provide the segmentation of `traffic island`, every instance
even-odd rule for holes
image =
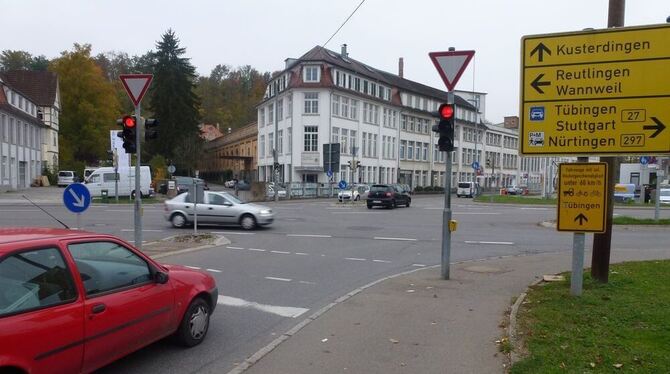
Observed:
[[[172,236],[158,241],[149,242],[143,244],[143,252],[153,258],[156,259],[173,255],[201,250],[223,245],[230,244],[230,240],[221,235],[209,233],[195,234],[184,234]]]

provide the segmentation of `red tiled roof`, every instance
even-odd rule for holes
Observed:
[[[58,77],[54,72],[46,71],[10,70],[4,73],[3,75],[7,84],[26,95],[39,106],[53,106],[55,101],[58,85]]]

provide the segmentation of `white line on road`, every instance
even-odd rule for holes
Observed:
[[[186,265],[187,268],[189,268],[197,270],[201,269],[200,267],[190,266]]]
[[[349,257],[345,258],[345,260],[358,261],[367,261],[366,259],[362,258],[354,258]]]
[[[240,247],[228,246],[225,248],[237,250],[241,250],[245,248]]]
[[[248,250],[251,251],[264,252],[268,251],[265,249],[249,248]]]
[[[293,253],[296,255],[300,255],[305,256],[309,255],[308,253],[298,252]]]
[[[315,282],[305,281],[299,281],[300,284],[304,284],[313,285],[317,284]]]
[[[220,273],[222,272],[221,270],[211,269],[207,268],[209,269],[205,269],[210,272]]]
[[[425,267],[428,265],[420,264],[415,264],[417,263],[411,265],[414,267]]]
[[[484,244],[503,245],[514,245],[514,242],[507,242],[487,241],[465,241],[466,244]]]
[[[391,263],[391,261],[386,260],[382,260],[374,259],[371,261],[381,263]]]
[[[318,238],[330,238],[333,236],[329,235],[313,234],[287,234],[287,237],[299,237]]]
[[[272,250],[269,252],[279,254],[290,254],[290,252],[286,251],[282,251]]]
[[[406,238],[388,237],[375,237],[372,239],[377,240],[388,240],[407,241],[417,241],[417,239],[411,238]]]
[[[214,231],[210,233],[212,233],[216,234],[231,235],[254,235],[257,233],[241,232],[223,231]]]
[[[216,304],[235,307],[249,308],[281,316],[283,317],[296,318],[308,311],[310,309],[293,307],[277,306],[263,304],[247,301],[243,299],[228,296],[220,295]]]
[[[265,277],[265,279],[272,280],[287,282],[291,282],[293,280],[291,279],[284,278],[272,277]]]

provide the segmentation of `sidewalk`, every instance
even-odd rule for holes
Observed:
[[[341,298],[340,302],[315,313],[291,331],[278,338],[274,343],[259,352],[229,373],[261,374],[354,373],[502,373],[508,364],[506,355],[499,353],[496,343],[504,334],[501,324],[514,299],[544,274],[553,274],[571,269],[571,251],[559,253],[509,257],[452,264],[450,281],[440,280],[440,267],[424,269],[384,280],[348,297]],[[670,249],[652,250],[616,250],[612,252],[611,263],[620,261],[670,258]],[[587,251],[584,262],[590,266],[591,253]]]

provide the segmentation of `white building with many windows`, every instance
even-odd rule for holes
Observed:
[[[46,126],[38,117],[38,105],[24,93],[9,85],[3,75],[0,75],[0,187],[4,190],[14,190],[28,188],[33,181],[41,175],[42,163],[41,141],[43,132]]]
[[[350,58],[344,45],[340,54],[317,46],[298,59],[287,59],[285,69],[274,77],[268,86],[264,99],[258,106],[258,173],[260,181],[272,181],[275,168],[280,182],[309,182],[328,183],[327,167],[329,160],[324,159],[324,144],[340,143],[339,171],[334,172],[333,181],[343,180],[356,183],[404,183],[416,186],[444,185],[445,155],[437,149],[437,135],[430,130],[437,119],[432,115],[447,98],[446,92],[405,79],[402,75],[402,59],[398,75],[379,70]],[[518,177],[518,130],[483,123],[482,119],[486,93],[457,93],[455,100],[456,114],[455,149],[453,153],[452,186],[460,180],[467,181],[478,180],[482,186],[498,186],[515,183]],[[359,161],[359,169],[350,170],[349,161]],[[486,168],[484,155],[494,160],[490,168]],[[476,172],[472,166],[475,160],[483,166]],[[274,151],[277,152],[278,165],[274,165]]]

